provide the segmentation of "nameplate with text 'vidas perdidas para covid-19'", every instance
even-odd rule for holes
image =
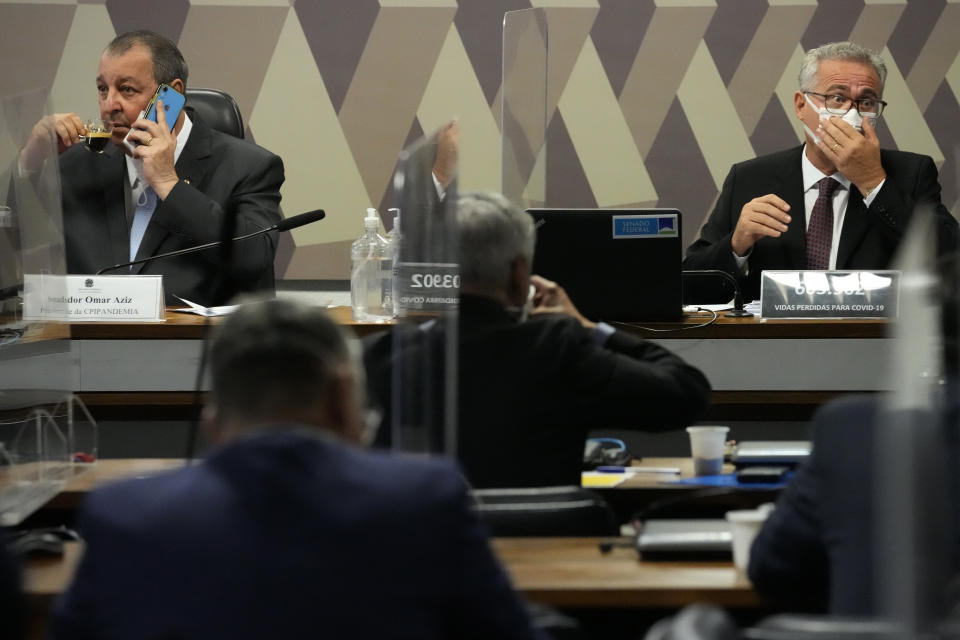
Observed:
[[[76,322],[164,322],[164,297],[162,275],[24,275],[24,319]]]
[[[895,318],[897,314],[900,272],[891,270],[875,271],[784,271],[768,270],[761,273],[761,317],[789,319]]]

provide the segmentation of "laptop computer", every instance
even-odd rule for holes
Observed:
[[[533,272],[561,284],[583,316],[595,321],[676,321],[682,315],[682,289],[681,278],[682,242],[681,213],[675,209],[553,209],[527,209],[537,225]]]

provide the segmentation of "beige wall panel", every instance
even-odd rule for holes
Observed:
[[[597,12],[596,8],[568,8],[566,9],[546,9],[549,39],[548,37],[547,120],[549,122],[566,87],[569,76],[588,38]]]
[[[0,4],[0,77],[1,95],[11,95],[39,89],[48,90],[52,85],[62,58],[64,43],[68,36],[76,8],[72,3],[48,6],[21,4]]]
[[[371,203],[350,153],[348,145],[296,15],[290,11],[263,82],[263,89],[250,119],[250,128],[255,131],[259,143],[281,156],[284,161],[286,179],[282,189],[282,206],[287,216],[322,207],[328,215],[324,220],[292,231],[298,249],[294,254],[294,263],[299,269],[296,276],[287,274],[288,278],[321,277],[311,274],[299,258],[302,248],[306,245],[351,240],[361,235],[364,211]],[[296,86],[296,93],[292,96],[290,88]]]
[[[53,112],[77,112],[83,120],[100,114],[95,81],[100,58],[104,48],[116,35],[110,18],[104,5],[81,4],[77,6],[72,25],[64,46],[63,53],[51,91],[50,105]]]
[[[945,77],[957,101],[960,102],[960,54],[954,60],[947,72]]]
[[[716,7],[714,1],[700,1],[693,7],[677,8],[670,6],[658,6],[647,30],[620,96],[620,103],[636,145],[641,155],[645,157],[649,151],[694,55],[714,14]]]
[[[599,8],[597,0],[532,0],[530,4],[535,8]]]
[[[797,0],[787,3],[771,3],[728,87],[729,93],[747,133],[752,133],[767,106],[767,97],[771,94],[780,80],[784,66],[788,63],[816,8],[816,0]]]
[[[290,6],[292,3],[288,0],[190,0],[191,6],[240,6],[249,7],[272,6]]]
[[[851,32],[850,40],[874,51],[878,51],[885,47],[906,6],[906,0],[867,0],[857,21]]]
[[[451,24],[456,9],[442,8],[384,8],[380,11],[339,114],[340,122],[371,201],[379,202],[389,185],[399,152],[405,141]]]
[[[456,8],[457,5],[456,0],[379,0],[380,7],[437,7]]]
[[[697,49],[677,94],[717,189],[721,188],[724,180],[732,164],[751,158],[755,155],[747,133],[744,129],[733,103],[723,88],[723,82],[705,44],[701,43]],[[682,171],[682,167],[677,167],[677,171]]]
[[[298,247],[293,255],[290,265],[282,278],[290,280],[348,280],[350,276],[350,248],[353,240]],[[355,235],[360,236],[362,230]]]
[[[906,80],[921,111],[925,111],[940,85],[943,78],[960,51],[960,3],[948,2],[921,52],[911,69]]]
[[[887,126],[898,148],[931,156],[939,168],[944,163],[944,154],[937,144],[909,87],[896,64],[889,64],[884,97],[891,106],[884,111],[882,118],[883,126]],[[880,53],[885,60],[894,60],[889,50],[885,49]]]
[[[798,76],[803,57],[805,53],[801,45],[797,45],[790,60],[784,68],[784,72],[775,90],[778,99],[791,125],[796,133],[798,141],[805,141],[805,136],[801,121],[795,116],[794,95],[798,88]]]
[[[621,109],[604,72],[592,41],[588,39],[569,78],[567,88],[560,100],[559,110],[599,207],[643,203],[655,203],[657,194],[644,165],[643,159],[633,142]]]
[[[456,29],[451,26],[417,113],[422,127],[428,134],[453,117],[459,120],[461,145],[459,187],[461,191],[482,190],[500,190],[500,134],[491,111],[486,105],[484,95]]]
[[[191,6],[178,44],[189,65],[190,74],[188,86],[217,88],[228,92],[235,98],[244,114],[250,114],[260,93],[262,83],[288,14],[293,12],[289,7],[242,7]]]

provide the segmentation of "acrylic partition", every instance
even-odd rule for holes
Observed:
[[[504,195],[523,208],[546,206],[546,154],[548,43],[547,17],[544,8],[505,12],[503,26],[502,86],[502,110],[501,114],[502,150],[501,188]]]
[[[23,313],[25,296],[40,296],[53,316],[62,315],[65,304],[65,256],[57,141],[45,109],[46,91],[0,99],[0,525],[16,524],[55,493],[70,476],[85,469],[97,456],[96,425],[72,393],[79,380],[79,362],[71,350],[69,325],[58,321],[26,319]],[[32,135],[35,162],[27,166],[20,161],[20,152]]]
[[[879,615],[898,624],[898,637],[924,637],[939,627],[949,613],[948,598],[956,557],[958,453],[956,375],[957,328],[955,313],[958,293],[943,286],[943,282],[957,283],[936,257],[935,231],[931,215],[915,215],[893,266],[901,270],[899,316],[892,324],[892,340],[889,370],[892,391],[883,398],[876,428],[874,516],[875,546],[875,594]]]
[[[455,455],[457,446],[457,360],[459,284],[455,207],[457,195],[456,167],[446,167],[454,177],[448,185],[435,184],[433,168],[438,156],[438,146],[450,144],[439,132],[413,143],[401,153],[394,185],[399,206],[398,247],[394,270],[394,303],[397,316],[392,343],[392,400],[386,422],[390,428],[390,440],[393,448],[411,452]],[[451,156],[440,151],[442,158]]]

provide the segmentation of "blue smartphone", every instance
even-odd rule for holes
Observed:
[[[162,101],[166,120],[169,130],[173,129],[186,100],[185,96],[166,84],[160,84],[147,105],[140,117],[157,123],[157,111],[156,107],[158,100]],[[131,128],[122,142],[132,153],[140,143],[130,139],[130,133],[135,130]]]
[[[166,84],[161,84],[147,105],[145,119],[157,122],[157,113],[156,108],[158,100],[162,102],[168,127],[172,130],[185,103],[185,96]]]

